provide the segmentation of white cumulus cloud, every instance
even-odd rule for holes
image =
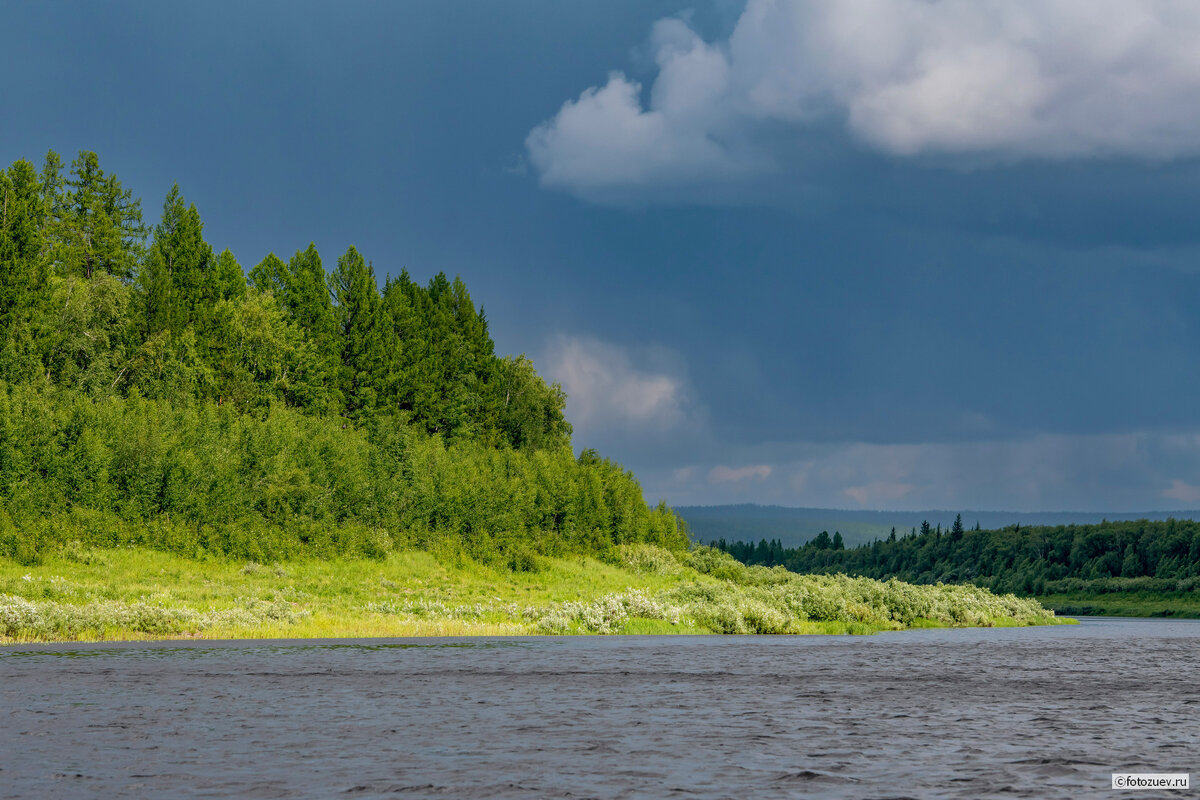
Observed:
[[[578,432],[628,432],[632,430],[671,430],[688,420],[691,407],[690,389],[681,367],[664,351],[655,351],[640,360],[651,363],[635,363],[633,355],[626,349],[594,338],[563,336],[549,348],[545,372],[552,380],[559,382],[567,393],[567,415]]]
[[[682,19],[656,22],[649,40],[659,71],[649,91],[617,72],[604,85],[588,89],[531,132],[526,143],[530,161],[544,185],[585,195],[736,182],[771,163],[783,129],[798,137],[816,123],[842,125],[867,146],[898,157],[926,154],[1022,158],[1130,157],[1159,160],[1200,154],[1200,3],[1177,0],[749,0],[729,39],[707,43]]]
[[[722,51],[705,43],[681,20],[658,21],[650,38],[660,72],[651,91],[650,108],[642,107],[642,85],[619,72],[611,73],[605,85],[586,89],[577,99],[567,101],[554,118],[536,127],[525,140],[529,158],[544,186],[601,193],[606,189],[684,184],[713,177],[730,178],[748,171],[754,165],[736,154],[726,136],[723,106],[729,78],[729,62]]]

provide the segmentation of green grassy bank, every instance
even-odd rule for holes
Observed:
[[[1055,593],[1037,597],[1041,604],[1061,614],[1084,616],[1160,617],[1200,619],[1200,597],[1193,594],[1184,595],[1173,593],[1128,592],[1124,593]]]
[[[0,557],[0,642],[180,638],[272,638],[609,633],[866,633],[910,627],[1054,624],[1063,621],[1034,601],[967,586],[918,586],[860,578],[796,575],[777,568],[747,567],[707,548],[679,555],[648,545],[623,546],[607,562],[588,557],[541,558],[529,572],[482,564],[454,554],[437,557],[425,551],[396,551],[381,559],[303,560],[273,564],[191,559],[144,548],[95,549],[71,543],[32,567]]]

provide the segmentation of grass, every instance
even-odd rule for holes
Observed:
[[[680,555],[644,545],[620,548],[613,564],[588,557],[539,558],[535,572],[517,572],[456,557],[437,558],[426,551],[397,551],[380,560],[307,560],[268,565],[220,560],[194,560],[143,548],[93,549],[71,543],[33,567],[0,557],[0,642],[127,639],[388,637],[588,633],[643,634],[686,633],[870,633],[907,627],[1048,624],[1060,621],[1034,601],[992,594],[974,587],[942,586],[922,587],[841,576],[800,576],[777,569],[747,568],[707,548]]]
[[[1195,619],[1200,618],[1200,596],[1193,594],[1138,592],[1100,593],[1073,592],[1048,594],[1037,598],[1045,607],[1053,609],[1058,613],[1086,616],[1162,617],[1186,618]]]

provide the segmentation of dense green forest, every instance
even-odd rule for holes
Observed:
[[[439,273],[422,286],[403,271],[379,286],[373,264],[350,246],[329,271],[311,243],[286,260],[271,252],[247,273],[228,249],[218,252],[206,242],[200,213],[175,186],[166,196],[158,223],[148,226],[139,201],[91,152],[83,152],[68,166],[51,150],[40,169],[25,159],[0,172],[0,553],[33,564],[47,549],[77,540],[96,546],[143,545],[189,555],[212,554],[261,559],[307,555],[380,555],[397,546],[443,548],[528,569],[540,554],[606,551],[623,543],[644,542],[680,549],[689,538],[666,505],[649,509],[632,474],[592,451],[573,456],[562,388],[544,382],[526,357],[497,357],[484,313],[476,308],[463,282]]]
[[[948,530],[927,524],[898,536],[894,528],[886,539],[851,549],[843,548],[840,535],[823,534],[799,548],[784,548],[777,540],[754,543],[718,541],[714,545],[745,564],[781,565],[792,571],[807,573],[844,573],[882,579],[894,577],[911,583],[974,583],[998,591],[1037,595],[1079,592],[1190,592],[1200,584],[1200,522],[1185,520],[1108,522],[1090,525],[1011,527],[998,530],[965,530],[960,515]]]
[[[1023,527],[1095,524],[1113,520],[1135,520],[1200,519],[1200,511],[1178,509],[1157,511],[1089,512],[1044,511],[1034,512],[929,509],[916,511],[841,509],[745,504],[703,506],[673,506],[676,513],[686,521],[693,538],[698,541],[757,542],[778,540],[783,548],[799,547],[821,533],[839,531],[847,547],[855,547],[888,537],[892,528],[907,530],[926,522],[948,529],[959,514],[969,526],[997,530],[1018,524]]]

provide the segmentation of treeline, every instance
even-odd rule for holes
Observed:
[[[160,222],[148,232],[138,203],[113,175],[103,172],[94,153],[81,153],[64,176],[61,159],[51,151],[40,173],[27,161],[18,161],[0,176],[0,378],[10,384],[56,385],[93,396],[134,395],[173,402],[200,400],[256,412],[276,401],[318,415],[342,415],[357,422],[377,414],[398,413],[427,432],[523,448],[556,447],[568,443],[571,428],[562,416],[566,398],[559,387],[542,381],[526,358],[497,358],[484,314],[477,311],[463,282],[440,274],[421,287],[403,271],[380,291],[372,264],[351,246],[328,274],[313,244],[285,261],[270,253],[246,275],[230,251],[216,252],[204,239],[201,217],[175,186],[165,198]]]
[[[731,555],[737,560],[746,565],[771,567],[778,566],[786,566],[786,562],[790,555],[802,549],[815,550],[845,550],[845,545],[841,532],[835,532],[832,538],[827,531],[823,531],[800,548],[786,548],[779,539],[768,540],[763,538],[757,546],[752,542],[735,541],[730,543],[721,537],[711,545]]]
[[[497,357],[482,308],[477,310],[463,282],[438,274],[422,287],[404,271],[379,287],[373,265],[351,246],[328,272],[312,243],[286,260],[271,253],[246,273],[228,249],[218,253],[205,241],[200,213],[173,187],[153,228],[144,224],[140,202],[87,151],[68,167],[51,151],[40,169],[22,159],[0,172],[0,553],[30,559],[66,535],[130,541],[177,550],[262,555],[375,551],[395,543],[461,547],[477,557],[527,559],[531,553],[602,549],[636,540],[682,548],[688,538],[669,509],[647,509],[633,476],[592,452],[573,458],[562,387],[544,382],[526,357]],[[350,530],[342,544],[317,541]]]
[[[801,573],[843,573],[880,579],[895,578],[912,583],[973,583],[1000,591],[1035,595],[1088,588],[1101,591],[1128,589],[1166,590],[1200,576],[1200,522],[1185,520],[1108,522],[1092,525],[1010,527],[998,530],[965,530],[960,516],[948,531],[925,524],[898,537],[894,528],[888,538],[849,550],[834,546],[834,539],[818,537],[799,548],[782,548],[778,542],[743,543],[719,541],[713,544],[746,564],[779,565]]]

